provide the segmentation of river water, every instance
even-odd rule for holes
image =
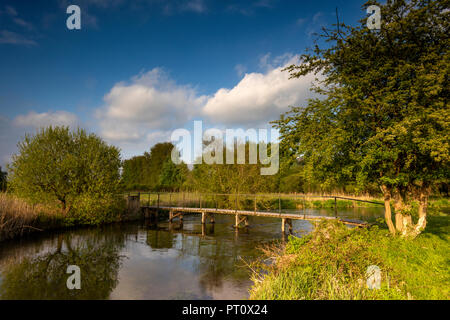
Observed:
[[[182,225],[178,222],[169,223],[164,221],[151,225],[142,222],[110,225],[98,228],[86,228],[41,234],[34,234],[17,240],[0,243],[0,299],[248,299],[248,291],[252,284],[249,269],[245,264],[261,256],[260,247],[277,241],[283,241],[280,219],[249,217],[250,227],[237,231],[233,228],[234,216],[216,216],[216,224],[202,227],[200,215],[186,215]],[[367,221],[372,221],[383,214],[383,208],[358,208],[339,210],[338,215],[342,217]],[[69,276],[67,268],[70,264],[80,267],[81,290],[68,290],[66,283]],[[312,227],[310,221],[293,221],[294,235],[301,236],[311,231]],[[333,216],[335,211],[323,209],[319,210],[309,209],[305,214]]]

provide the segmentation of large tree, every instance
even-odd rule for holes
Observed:
[[[381,9],[382,22],[380,30],[369,30],[366,19],[362,19],[359,26],[353,27],[338,22],[332,30],[324,29],[321,37],[326,41],[301,56],[301,63],[287,68],[293,78],[301,77],[313,72],[320,75],[315,91],[322,94],[322,98],[311,100],[307,106],[295,107],[275,122],[281,131],[283,152],[292,156],[302,156],[305,160],[310,180],[317,180],[325,186],[354,181],[362,188],[376,181],[383,193],[385,201],[385,218],[391,234],[398,232],[405,236],[416,236],[425,228],[428,196],[433,185],[449,179],[449,72],[450,68],[449,53],[449,0],[430,0],[394,1],[388,0],[384,6],[374,1],[367,2],[363,8],[376,3]],[[411,199],[418,202],[418,220],[415,224],[412,218]],[[395,226],[391,217],[390,199],[394,202]]]
[[[63,209],[69,211],[75,199],[82,194],[86,195],[100,197],[113,194],[117,191],[119,181],[120,153],[116,147],[108,145],[94,134],[89,134],[83,129],[72,131],[67,127],[50,127],[41,129],[36,135],[26,135],[18,145],[18,153],[13,156],[9,169],[10,175],[10,185],[14,193],[37,201],[52,200],[59,201]]]

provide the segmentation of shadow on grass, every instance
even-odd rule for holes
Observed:
[[[428,216],[427,225],[423,233],[425,234],[430,233],[428,234],[433,234],[437,236],[443,240],[448,240],[450,233],[450,214],[446,213],[438,212],[440,213],[433,213]]]

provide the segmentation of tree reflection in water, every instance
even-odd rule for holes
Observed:
[[[222,237],[226,234],[231,234],[230,230],[223,230],[230,228],[230,224],[224,225],[220,224],[209,224],[205,225],[197,224],[192,224],[189,220],[187,224],[177,222],[165,224],[159,226],[154,224],[147,226],[147,239],[146,243],[153,249],[176,249],[178,253],[178,260],[185,260],[189,256],[193,256],[197,259],[188,260],[192,262],[191,268],[199,277],[199,285],[204,293],[214,291],[223,287],[225,282],[231,283],[237,287],[241,286],[242,282],[249,282],[249,271],[241,257],[248,259],[256,257],[258,252],[255,249],[256,244],[251,245],[247,242],[239,241],[239,236],[231,237]],[[244,229],[239,231],[241,235],[249,232]]]
[[[105,233],[100,230],[89,230],[90,236],[86,237],[70,233],[61,234],[57,238],[57,243],[52,252],[47,253],[33,257],[22,257],[18,263],[12,259],[4,266],[1,274],[0,299],[107,299],[118,282],[118,273],[121,263],[120,251],[124,244],[124,235],[120,233]],[[81,272],[81,290],[69,290],[66,285],[67,278],[71,275],[66,272],[68,265],[77,265]]]

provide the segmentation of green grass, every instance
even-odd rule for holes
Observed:
[[[256,263],[252,267],[254,271],[253,277],[254,285],[251,290],[251,299],[281,299],[285,300],[300,299],[450,299],[450,245],[449,241],[450,221],[449,214],[437,213],[430,216],[426,230],[415,239],[411,240],[391,236],[383,226],[374,226],[369,229],[349,229],[338,222],[323,222],[317,225],[313,233],[303,238],[290,237],[286,247],[265,249],[266,256],[272,258],[273,264]],[[369,265],[378,265],[382,272],[381,290],[369,290],[366,285],[366,270]]]

